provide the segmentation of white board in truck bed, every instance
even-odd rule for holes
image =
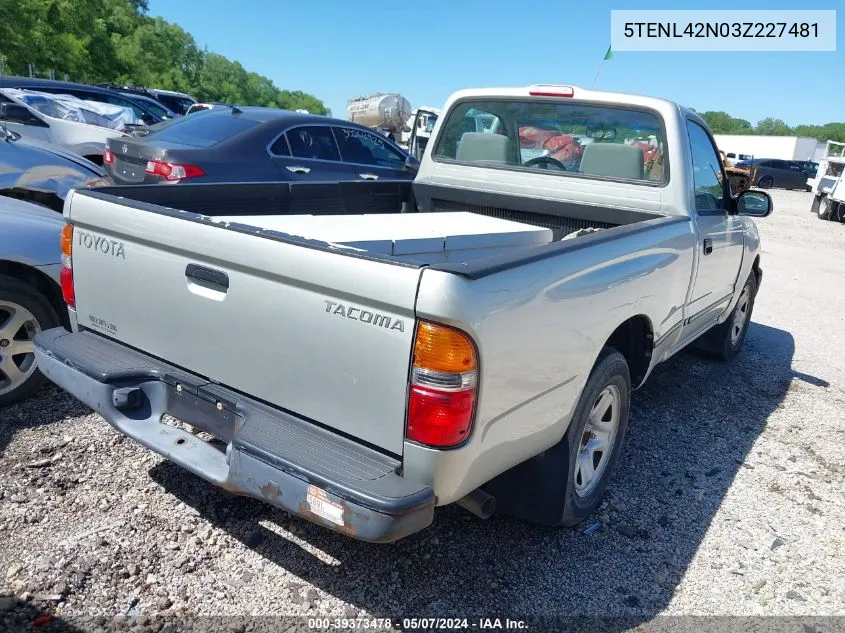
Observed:
[[[489,256],[505,249],[528,246],[550,242],[553,238],[551,230],[530,225],[466,212],[352,215],[223,216],[215,218],[216,222],[245,224],[268,230],[278,231],[294,236],[321,241],[337,246],[390,256],[403,260],[425,263],[462,258],[467,259]]]

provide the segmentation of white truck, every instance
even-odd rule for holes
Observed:
[[[769,194],[751,189],[732,197],[716,143],[700,116],[668,100],[542,84],[523,88],[460,91],[446,103],[413,182],[273,183],[116,187],[72,193],[64,208],[62,289],[74,327],[44,331],[35,338],[37,361],[45,375],[97,411],[117,430],[231,493],[253,496],[346,535],[373,542],[391,542],[429,526],[436,506],[457,503],[482,518],[496,509],[541,524],[571,526],[585,519],[598,506],[622,451],[632,390],[643,384],[655,366],[695,341],[722,359],[731,359],[742,347],[762,278],[760,239],[753,220],[773,211]],[[534,147],[544,130],[546,139],[564,135],[593,140],[566,165]],[[164,413],[211,434],[212,442],[165,422]],[[655,137],[648,150],[626,139]]]
[[[817,170],[816,177],[807,180],[808,186],[815,195],[811,207],[811,212],[816,213],[819,219],[845,222],[845,178],[843,178],[843,169],[845,169],[845,143],[827,141],[824,153]]]

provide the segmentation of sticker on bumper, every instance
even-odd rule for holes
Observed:
[[[309,508],[312,513],[340,526],[344,526],[343,517],[343,509],[341,505],[330,500],[326,492],[316,486],[310,485],[307,492],[307,501]]]

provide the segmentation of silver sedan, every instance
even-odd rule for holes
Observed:
[[[65,222],[61,214],[40,205],[0,196],[0,407],[25,398],[34,393],[45,382],[36,365],[32,341],[37,332],[63,324],[67,327],[67,313],[60,287],[61,256],[60,231]]]

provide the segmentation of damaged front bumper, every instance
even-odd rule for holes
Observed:
[[[379,543],[395,541],[427,527],[433,519],[435,499],[432,489],[400,477],[401,462],[314,424],[210,382],[129,347],[89,332],[72,333],[57,327],[35,336],[35,350],[38,366],[47,377],[102,415],[114,428],[175,463],[231,493],[257,498],[321,525],[360,540]],[[165,413],[215,435],[219,443],[207,442],[189,432],[161,422]]]

